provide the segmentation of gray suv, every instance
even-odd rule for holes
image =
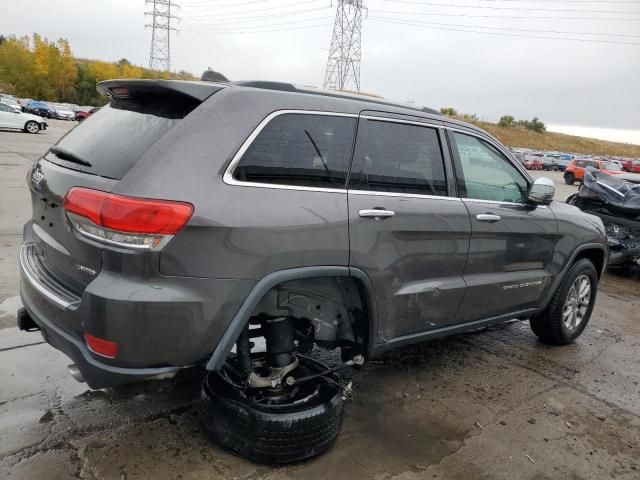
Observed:
[[[206,367],[200,404],[201,417],[212,437],[225,448],[256,462],[276,463],[302,460],[324,451],[339,434],[346,386],[336,370],[356,366],[393,348],[516,319],[528,319],[539,340],[557,345],[575,341],[589,320],[608,251],[602,220],[553,200],[554,184],[548,179],[533,180],[503,145],[477,127],[441,116],[436,111],[393,104],[377,99],[267,82],[222,83],[148,80],[113,80],[97,86],[112,101],[65,136],[35,163],[28,177],[34,213],[24,229],[24,244],[20,253],[22,302],[17,321],[23,330],[40,330],[46,341],[72,358],[71,374],[95,388],[170,376],[190,367]],[[336,349],[342,357],[330,367],[310,353],[313,348]]]

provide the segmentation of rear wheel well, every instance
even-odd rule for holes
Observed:
[[[589,259],[595,266],[597,273],[599,279],[602,276],[606,253],[602,250],[597,248],[589,248],[581,251],[577,254],[573,262],[573,264],[584,258]]]
[[[296,339],[300,342],[309,344],[311,340],[322,347],[332,349],[341,346],[343,353],[349,352],[348,356],[366,353],[372,329],[370,324],[372,299],[364,283],[359,278],[343,276],[306,278],[283,282],[275,286],[267,292],[250,316],[250,323],[259,323],[259,319],[266,317],[288,316],[292,318]]]

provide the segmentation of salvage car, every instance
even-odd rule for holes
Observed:
[[[568,185],[572,185],[577,181],[582,181],[584,177],[585,169],[590,168],[602,171],[607,174],[613,175],[625,173],[617,163],[608,161],[589,159],[576,159],[571,161],[570,161],[566,168],[565,168],[563,177],[566,184]]]
[[[619,268],[626,269],[633,265],[640,265],[640,175],[629,174],[612,176],[592,168],[588,168],[578,192],[566,199],[568,203],[597,216],[602,219],[607,233],[609,252],[607,265],[612,268]]]
[[[276,82],[191,82],[172,80],[112,80],[97,85],[112,101],[62,138],[35,162],[28,177],[34,215],[26,224],[20,256],[22,309],[17,314],[21,330],[40,330],[45,340],[71,358],[70,374],[94,388],[168,377],[195,366],[206,369],[199,406],[201,419],[212,438],[224,448],[253,461],[272,464],[299,461],[323,452],[335,441],[342,423],[344,397],[351,387],[334,374],[341,368],[356,368],[394,348],[517,319],[527,320],[541,342],[560,346],[577,340],[590,320],[608,246],[602,220],[554,199],[554,183],[545,177],[534,180],[501,143],[480,128],[439,114],[436,110],[394,104],[378,98],[319,90]],[[342,362],[327,366],[311,349],[337,349]]]
[[[15,129],[23,131],[27,133],[35,134],[47,128],[47,124],[45,123],[44,119],[38,116],[22,112],[14,107],[3,102],[0,102],[0,128]]]

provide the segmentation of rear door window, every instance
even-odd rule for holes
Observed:
[[[369,119],[364,121],[358,131],[358,140],[350,180],[350,189],[441,196],[447,196],[447,189],[442,152],[437,129],[425,126]]]
[[[165,134],[200,103],[193,98],[176,94],[165,93],[140,95],[132,99],[115,99],[74,128],[55,145],[44,159],[65,167],[113,179],[121,179],[142,156]]]
[[[270,121],[260,132],[244,154],[234,170],[233,175],[236,180],[254,183],[323,188],[345,188],[347,174],[353,146],[356,124],[356,118],[341,116],[290,113],[279,115]]]

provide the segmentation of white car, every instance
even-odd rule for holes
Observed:
[[[63,120],[75,120],[75,113],[68,106],[62,105],[53,105],[55,118]]]
[[[23,109],[22,105],[20,105],[16,98],[8,96],[0,96],[0,102],[8,105],[12,107],[21,111],[23,110]]]
[[[28,133],[36,134],[41,130],[45,130],[47,126],[42,117],[22,112],[7,104],[0,102],[0,128],[5,128],[18,129]]]

